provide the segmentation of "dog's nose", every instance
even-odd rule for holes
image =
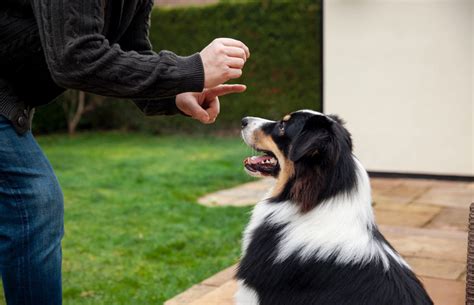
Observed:
[[[248,121],[249,121],[247,117],[244,117],[241,121],[241,127],[244,128],[248,125]]]

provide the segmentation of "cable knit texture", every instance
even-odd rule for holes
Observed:
[[[141,109],[154,109],[147,114],[177,114],[174,98],[179,93],[192,91],[199,92],[203,90],[204,82],[204,73],[201,59],[198,53],[185,58],[168,51],[153,52],[148,37],[153,0],[31,0],[26,11],[18,18],[9,13],[9,19],[1,17],[8,12],[8,5],[0,5],[0,24],[3,28],[0,32],[0,68],[4,66],[9,68],[10,74],[0,72],[0,84],[14,84],[6,90],[0,88],[0,110],[3,99],[13,100],[11,96],[15,94],[29,104],[34,102],[22,97],[21,88],[28,90],[28,84],[18,85],[13,74],[22,73],[21,69],[16,70],[18,65],[12,68],[12,60],[17,58],[18,50],[34,48],[29,54],[31,58],[39,49],[43,53],[35,57],[39,61],[44,60],[48,72],[48,79],[59,87],[76,89],[107,96],[136,99]],[[36,106],[50,101],[35,101]],[[25,60],[25,55],[21,55],[21,61]],[[35,96],[42,96],[40,91]]]

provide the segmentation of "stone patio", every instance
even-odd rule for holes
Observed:
[[[382,232],[392,244],[405,258],[420,277],[436,305],[465,305],[465,282],[468,212],[470,203],[474,201],[474,183],[431,180],[371,178],[374,206],[377,222]],[[232,305],[236,284],[233,278],[236,266],[232,266],[198,284],[197,284],[165,303],[165,305]],[[217,206],[228,205],[241,206],[254,204],[264,196],[273,182],[271,179],[264,179],[210,194],[200,199],[199,203],[208,206]]]

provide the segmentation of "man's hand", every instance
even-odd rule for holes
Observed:
[[[214,88],[206,89],[201,93],[191,92],[184,93],[176,95],[176,104],[179,110],[195,119],[196,119],[205,124],[209,124],[214,123],[220,111],[219,95],[221,96],[232,93],[239,93],[246,90],[246,85],[220,85]]]
[[[240,41],[228,38],[218,38],[213,41],[200,52],[200,53],[204,68],[205,80],[204,88],[213,88],[231,79],[239,78],[242,74],[242,70],[247,59],[249,58],[250,54],[248,47]]]

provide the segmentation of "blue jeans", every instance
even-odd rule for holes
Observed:
[[[61,241],[63,234],[63,196],[57,179],[50,164],[30,132],[22,136],[17,134],[8,120],[0,115],[0,268],[7,305],[56,305],[62,303],[61,271]]]

